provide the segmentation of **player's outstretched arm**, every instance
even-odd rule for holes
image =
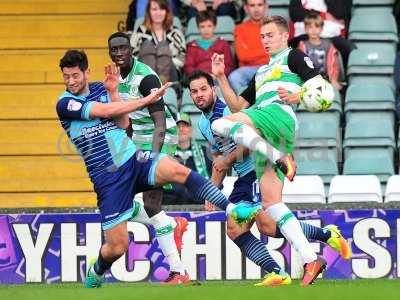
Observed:
[[[104,104],[104,103],[95,102],[91,108],[90,113],[90,118],[94,119],[97,118],[112,118],[116,117],[133,112],[134,111],[139,110],[149,105],[157,102],[164,94],[167,88],[170,87],[170,83],[165,83],[161,88],[156,91],[154,91],[146,97],[136,100],[121,102],[116,101],[114,102]],[[118,93],[113,93],[113,97],[119,97]]]
[[[224,69],[225,71],[224,55],[219,55],[221,54],[214,53],[212,57],[212,73],[218,81],[220,87],[225,101],[232,113],[237,112],[244,108],[248,107],[248,102],[240,96],[236,95],[236,94],[231,87],[225,74]]]

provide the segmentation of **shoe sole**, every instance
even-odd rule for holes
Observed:
[[[272,280],[272,282],[268,284],[263,284],[263,282],[262,282],[255,284],[254,285],[254,286],[261,287],[270,287],[281,286],[288,285],[292,282],[285,283],[284,280],[280,279],[274,279],[276,280]]]

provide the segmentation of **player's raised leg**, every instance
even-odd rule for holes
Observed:
[[[230,137],[238,144],[240,144],[251,150],[259,153],[265,157],[270,161],[276,163],[277,165],[289,180],[293,181],[296,171],[296,166],[294,161],[292,155],[287,155],[266,141],[260,134],[256,128],[251,118],[246,114],[241,111],[218,120],[215,120],[212,125],[212,130],[217,134],[224,137]]]
[[[160,185],[164,185],[168,183],[177,183],[185,185],[193,194],[197,200],[203,202],[207,200],[227,213],[233,216],[236,222],[240,223],[251,222],[261,207],[255,206],[251,206],[240,204],[236,205],[228,201],[228,200],[220,190],[208,180],[201,176],[196,172],[178,163],[178,162],[167,156],[164,156],[158,160],[158,164],[153,168],[154,178],[154,184]]]

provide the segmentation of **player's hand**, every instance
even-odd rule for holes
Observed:
[[[115,63],[113,63],[106,66],[105,67],[105,74],[104,85],[108,92],[111,93],[116,92],[118,88],[120,72],[119,67],[116,66]]]
[[[282,87],[278,87],[277,91],[280,98],[280,99],[288,104],[296,104],[300,102],[300,94],[298,93],[289,93],[289,91]]]
[[[222,54],[213,53],[211,60],[211,73],[216,77],[223,76],[225,73],[224,55]]]
[[[213,161],[213,167],[216,171],[220,172],[224,172],[229,170],[231,166],[227,161],[225,157],[222,155],[215,157]]]
[[[215,206],[210,202],[206,200],[205,201],[205,205],[204,203],[205,207],[205,210],[209,212],[214,211],[215,211]]]
[[[165,93],[167,89],[171,86],[171,82],[166,82],[168,83],[163,84],[160,88],[152,89],[150,94],[144,98],[146,102],[147,105],[155,103],[161,99],[161,98]]]

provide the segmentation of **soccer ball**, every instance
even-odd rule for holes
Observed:
[[[322,112],[328,110],[331,105],[335,95],[334,90],[331,84],[321,77],[317,75],[317,77],[312,78],[305,82],[301,89],[300,96],[300,101],[308,111],[313,112]]]

